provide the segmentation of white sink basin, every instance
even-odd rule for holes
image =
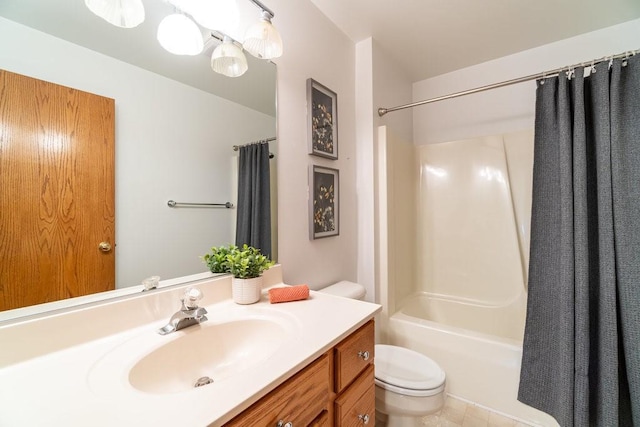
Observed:
[[[286,337],[286,331],[279,323],[262,319],[247,319],[218,324],[210,324],[206,321],[201,325],[184,329],[184,335],[156,349],[140,360],[130,371],[129,380],[132,386],[138,390],[150,393],[174,393],[192,389],[198,379],[206,377],[216,381],[222,381],[265,360],[275,352]]]
[[[141,392],[155,394],[180,393],[196,389],[195,385],[200,379],[212,379],[214,384],[231,379],[237,374],[259,365],[280,349],[284,343],[291,339],[296,330],[295,321],[279,312],[252,311],[220,313],[207,321],[163,336],[156,333],[156,328],[145,328],[144,332],[117,346],[94,365],[89,375],[89,384],[94,392],[114,394],[132,388]],[[203,380],[205,389],[209,380]]]

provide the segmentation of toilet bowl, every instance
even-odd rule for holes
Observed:
[[[416,427],[420,425],[420,417],[436,412],[442,408],[445,400],[445,373],[435,361],[420,353],[401,347],[388,345],[376,344],[374,356],[375,374],[376,425],[385,425],[389,427]],[[319,290],[325,293],[349,298],[362,300],[366,293],[362,285],[346,281],[342,281]]]
[[[387,418],[387,427],[413,427],[419,425],[420,417],[436,412],[442,408],[445,398],[445,373],[436,362],[422,354],[402,347],[378,344],[375,348],[375,377],[376,411],[383,415],[378,418]]]

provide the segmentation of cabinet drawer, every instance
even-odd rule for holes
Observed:
[[[375,396],[374,373],[374,366],[370,364],[361,376],[341,395],[335,401],[335,418],[336,426],[345,427],[350,427],[375,426]]]
[[[335,347],[335,391],[338,393],[357,377],[368,365],[373,363],[374,355],[374,322],[370,321],[344,340]]]
[[[324,410],[308,427],[329,427],[331,426],[328,411]]]
[[[313,363],[264,397],[259,401],[225,425],[231,427],[245,426],[250,427],[276,427],[281,420],[285,424],[290,422],[295,426],[308,426],[326,408],[329,402],[330,386],[330,363],[328,355],[323,355]]]

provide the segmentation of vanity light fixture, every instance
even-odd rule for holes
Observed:
[[[272,24],[273,12],[261,6],[262,9],[260,21],[249,28],[246,33],[243,45],[244,49],[257,58],[266,59],[273,59],[281,56],[283,52],[283,45],[281,37],[279,33]]]
[[[202,52],[204,44],[201,31],[197,24],[188,17],[181,13],[174,13],[163,18],[158,27],[157,34],[157,38],[161,46],[169,52],[178,55],[197,55]]]
[[[142,0],[85,0],[85,4],[91,12],[113,25],[123,28],[134,28],[143,22],[145,18],[145,12]]]
[[[235,41],[228,36],[224,35],[222,43],[215,48],[212,54],[211,61],[211,66],[214,71],[229,77],[238,77],[242,75],[247,71],[248,67],[247,61],[241,47],[238,46]]]
[[[199,26],[223,34],[222,42],[214,51],[211,58],[211,67],[215,72],[231,77],[241,76],[247,71],[248,65],[243,49],[260,59],[273,59],[281,56],[283,52],[283,43],[280,35],[271,22],[274,16],[273,12],[258,0],[248,0],[260,9],[260,21],[247,29],[243,45],[225,34],[235,34],[238,26],[239,14],[237,0],[165,0],[176,8],[176,13],[166,16],[160,23],[157,30],[157,38],[161,46],[171,53],[178,55],[196,55],[201,53],[204,47],[203,32]],[[124,28],[133,28],[144,21],[145,13],[142,0],[85,0],[85,4],[92,12],[113,25]]]

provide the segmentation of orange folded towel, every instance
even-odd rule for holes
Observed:
[[[309,298],[309,289],[307,284],[293,286],[287,287],[272,288],[268,291],[270,304],[302,300]]]

